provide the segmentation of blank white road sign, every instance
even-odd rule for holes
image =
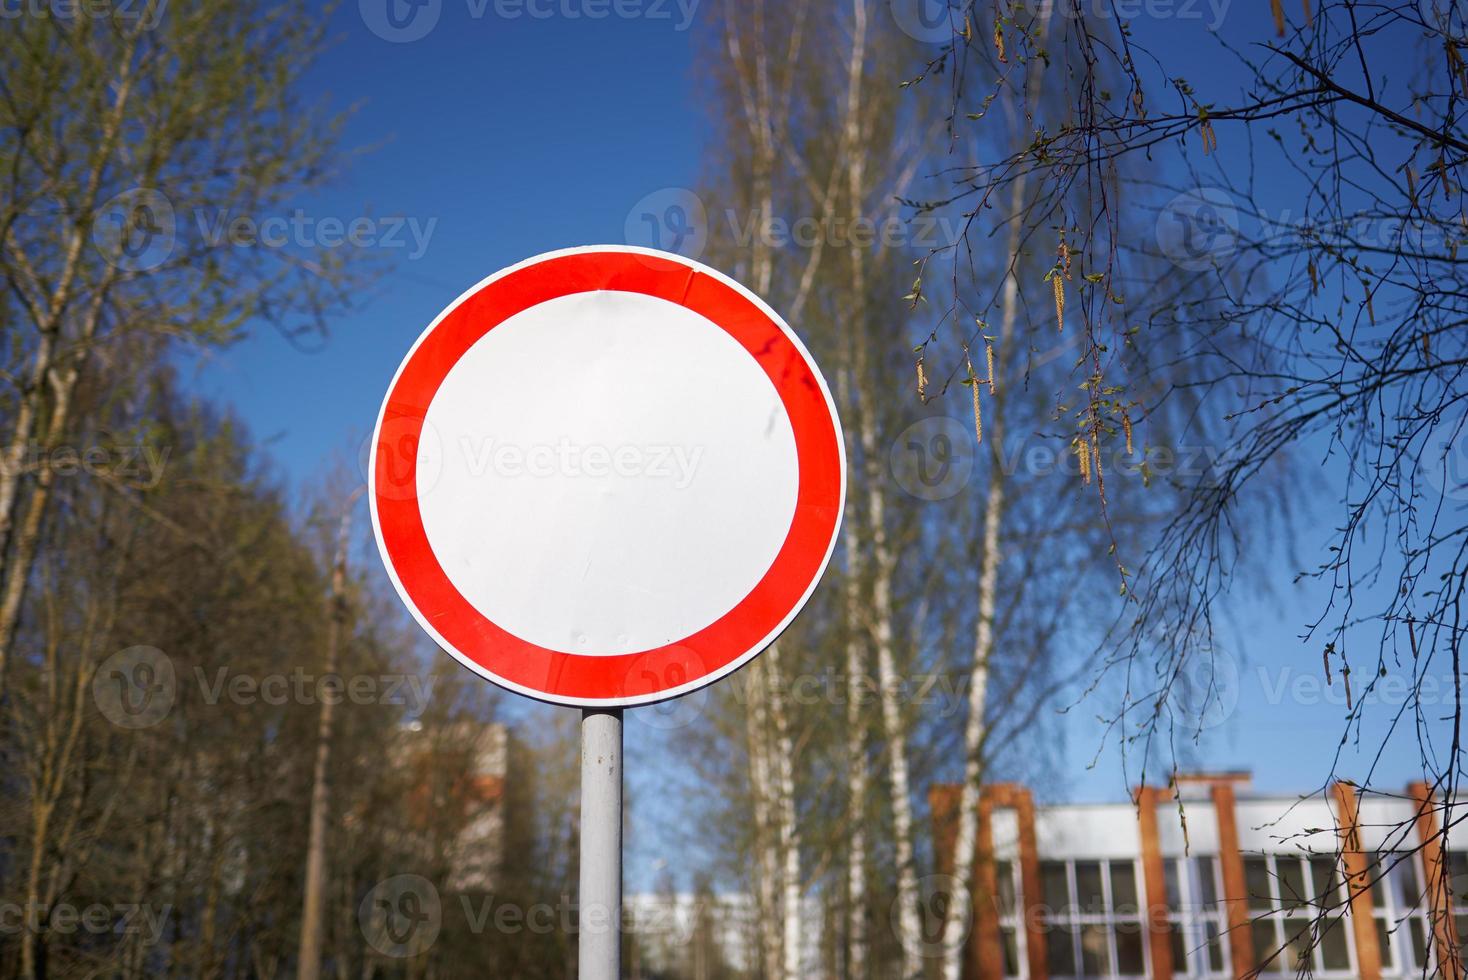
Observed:
[[[377,541],[394,585],[420,625],[465,666],[513,691],[552,702],[586,707],[643,705],[700,688],[739,668],[776,638],[808,599],[832,555],[844,502],[845,460],[839,420],[826,383],[800,339],[758,296],[712,268],[673,254],[622,246],[595,246],[547,253],[496,273],[461,295],[417,338],[388,389],[373,438],[371,506]]]

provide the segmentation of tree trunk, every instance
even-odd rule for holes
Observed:
[[[325,850],[326,828],[330,803],[328,780],[334,721],[334,698],[322,697],[320,709],[309,821],[309,835],[299,954],[298,977],[302,980],[319,980],[321,971],[323,910],[326,881]],[[325,675],[330,676],[338,672],[339,650],[347,612],[344,594],[352,508],[366,487],[359,487],[349,495],[341,516],[336,550],[333,562],[325,657]]]
[[[759,917],[757,925],[765,976],[771,978],[779,977],[782,963],[780,950],[781,934],[769,926],[778,916],[778,898],[776,891],[780,865],[777,846],[773,836],[773,818],[770,811],[771,798],[763,673],[764,665],[757,660],[748,668],[746,719],[749,748],[751,799],[755,821],[754,843],[757,854],[757,870]]]
[[[953,868],[953,879],[943,934],[943,980],[961,980],[963,956],[967,935],[960,927],[969,921],[971,908],[971,886],[975,856],[983,743],[988,728],[985,723],[990,659],[993,648],[993,628],[997,598],[997,576],[1001,561],[999,538],[1005,490],[1001,472],[996,464],[991,471],[985,515],[983,556],[979,592],[979,609],[965,733],[965,764]],[[995,430],[991,436],[997,446],[998,434]]]
[[[846,618],[849,631],[846,654],[847,694],[848,818],[850,822],[848,846],[847,975],[857,980],[866,976],[869,946],[866,924],[866,841],[865,814],[869,780],[864,706],[861,702],[867,665],[861,640],[861,549],[852,514],[848,514],[843,531],[847,560]],[[857,152],[861,140],[860,109],[867,26],[867,0],[854,0],[851,52],[847,63],[847,93],[842,145],[848,161],[848,194],[853,211],[859,210],[863,192],[865,156]],[[853,279],[851,294],[860,303],[864,302],[864,257],[862,247],[854,244],[850,251]],[[850,382],[855,368],[849,355],[837,383],[844,413],[855,413]],[[847,437],[848,465],[854,458],[849,433]]]
[[[993,455],[985,507],[978,612],[964,742],[964,771],[953,867],[953,881],[943,933],[943,980],[960,980],[966,936],[959,927],[969,921],[983,751],[986,732],[987,691],[994,640],[998,573],[1003,559],[999,542],[1005,498],[1005,487],[1000,461],[1002,453],[1002,416],[990,422],[990,443]],[[1011,336],[1018,311],[1018,287],[1012,274],[1004,286],[1001,339]],[[1018,248],[1019,226],[1015,224],[1010,233],[1010,255]],[[1016,198],[1023,198],[1023,176],[1016,182]]]
[[[860,638],[860,560],[852,519],[848,517],[843,533],[847,555],[846,616],[849,635],[846,647],[847,695],[847,818],[849,825],[847,840],[847,953],[846,976],[854,980],[864,980],[868,956],[868,939],[866,925],[866,849],[865,814],[868,789],[868,763],[866,747],[866,725],[862,700],[866,663]]]
[[[779,824],[779,838],[783,859],[782,884],[782,923],[783,975],[786,980],[799,980],[803,947],[801,835],[799,830],[795,791],[793,748],[784,696],[779,647],[776,643],[765,653],[772,681],[769,694],[769,705],[775,741],[775,786],[777,797],[776,813]]]
[[[93,144],[97,151],[88,170],[80,219],[69,228],[64,259],[54,287],[47,296],[23,247],[11,233],[0,242],[27,281],[13,284],[38,331],[37,352],[18,411],[17,422],[6,447],[8,459],[0,460],[0,589],[0,695],[4,694],[6,669],[26,584],[29,579],[49,494],[51,472],[43,466],[37,477],[46,484],[32,493],[25,525],[13,553],[7,553],[15,522],[21,478],[19,464],[33,436],[33,427],[41,417],[47,383],[53,386],[55,401],[43,448],[53,448],[68,428],[70,402],[81,364],[100,324],[103,301],[117,274],[113,269],[98,283],[82,315],[70,361],[56,357],[64,320],[73,299],[84,249],[91,233],[90,220],[121,129],[134,86],[132,55],[139,38],[129,35],[122,49],[122,67],[112,91],[112,106]]]
[[[3,588],[0,592],[0,695],[4,690],[4,680],[8,657],[18,624],[21,606],[35,561],[54,480],[54,472],[43,462],[38,470],[9,560],[0,551],[0,561],[4,562]],[[58,375],[53,372],[53,390],[55,402],[45,436],[44,447],[58,446],[70,422],[71,400],[79,372],[74,367]]]
[[[885,532],[885,501],[879,474],[871,472],[876,451],[875,427],[869,411],[862,416],[862,443],[867,462],[867,509],[873,548],[873,629],[877,655],[881,710],[889,768],[895,856],[898,879],[898,925],[902,939],[903,957],[902,977],[907,980],[922,977],[921,923],[913,840],[913,816],[908,760],[907,724],[900,701],[901,679],[898,674],[894,646],[892,585],[893,563]]]

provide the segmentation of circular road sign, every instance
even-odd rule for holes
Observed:
[[[546,253],[494,274],[462,294],[416,339],[388,388],[373,437],[370,500],[377,541],[393,584],[421,627],[462,664],[500,686],[546,701],[584,707],[635,706],[691,692],[736,670],[769,645],[793,619],[813,591],[833,551],[844,502],[845,460],[840,424],[828,387],[806,348],[780,316],[749,290],[716,270],[678,255],[626,246],[593,246]]]

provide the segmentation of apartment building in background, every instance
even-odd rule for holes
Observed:
[[[505,790],[508,777],[511,735],[507,726],[498,723],[484,724],[466,721],[430,731],[414,721],[401,726],[389,751],[394,765],[406,773],[423,774],[422,781],[411,786],[403,802],[417,839],[408,843],[419,850],[423,867],[428,867],[435,848],[440,846],[434,834],[450,827],[453,839],[448,843],[450,874],[444,885],[454,892],[492,892],[496,886],[505,849]],[[454,778],[446,782],[430,778],[433,773],[449,774]]]
[[[1419,783],[1399,795],[1359,794],[1351,783],[1334,783],[1327,799],[1262,796],[1250,793],[1248,774],[1231,772],[1179,778],[1177,789],[1143,786],[1129,804],[1036,806],[1028,788],[1013,784],[984,786],[979,806],[976,877],[977,900],[965,951],[967,979],[1068,977],[1231,978],[1298,975],[1307,963],[1315,977],[1373,980],[1429,976],[1463,978],[1460,938],[1468,938],[1468,836],[1444,851],[1438,829],[1464,812],[1464,801],[1447,805]],[[960,787],[939,784],[930,793],[940,873],[951,868]]]

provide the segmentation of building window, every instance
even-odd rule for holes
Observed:
[[[996,900],[1002,952],[1004,963],[1004,977],[1019,977],[1025,975],[1021,966],[1024,935],[1022,916],[1016,896],[1020,890],[1017,877],[1019,870],[1012,861],[995,861],[995,873],[997,889]]]
[[[1343,920],[1346,898],[1334,856],[1323,855],[1280,855],[1254,855],[1245,858],[1245,874],[1254,949],[1265,973],[1299,973],[1307,971],[1326,976],[1352,976],[1352,949],[1348,929]]]
[[[1227,929],[1226,916],[1222,898],[1220,869],[1216,857],[1194,857],[1167,860],[1164,866],[1170,936],[1175,975],[1209,977],[1232,976],[1225,939]]]
[[[1468,959],[1468,852],[1460,851],[1444,851],[1445,872],[1448,877],[1451,904],[1460,959]]]
[[[1405,975],[1420,974],[1428,968],[1430,952],[1430,931],[1428,907],[1416,854],[1412,852],[1383,852],[1375,855],[1368,866],[1368,876],[1372,883],[1373,911],[1384,973]]]
[[[997,902],[1000,921],[1000,945],[1004,950],[1004,977],[1023,977],[1026,973],[1020,965],[1022,958],[1022,944],[1025,940],[1025,924],[1016,897],[1020,891],[1018,875],[1020,869],[1011,861],[994,861],[994,879],[998,886],[998,895],[993,896]]]
[[[1110,977],[1115,976],[1142,977],[1146,975],[1145,940],[1136,861],[1042,861],[1040,867],[1045,912],[1044,916],[1049,968],[1052,976]]]

